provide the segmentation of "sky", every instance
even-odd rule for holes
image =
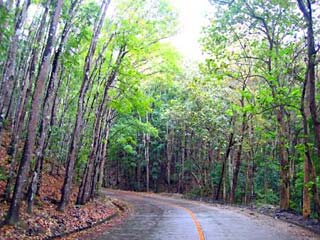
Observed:
[[[206,25],[208,20],[207,21],[206,15],[212,7],[208,0],[169,0],[173,6],[177,9],[179,16],[179,20],[178,33],[169,40],[181,53],[187,60],[201,60],[201,56],[202,58],[200,43],[199,45],[198,40],[201,35],[201,30],[202,26]]]

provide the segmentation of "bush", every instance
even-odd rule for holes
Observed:
[[[277,193],[276,193],[271,189],[267,189],[267,191],[257,191],[257,204],[266,204],[277,205],[279,201],[279,197],[278,197]]]
[[[4,168],[2,167],[0,167],[0,181],[3,181],[7,179],[8,177]]]

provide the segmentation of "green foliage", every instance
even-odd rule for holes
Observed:
[[[265,191],[261,190],[256,192],[257,196],[257,204],[268,204],[277,205],[279,201],[278,193],[275,192],[271,189],[266,189]]]
[[[0,167],[0,181],[4,181],[7,180],[8,176],[7,177],[6,170],[2,167]]]
[[[0,51],[0,63],[2,63],[6,60],[7,52],[9,46],[10,40],[11,35],[12,37],[13,31],[13,13],[7,11],[7,10],[4,6],[0,6],[0,26],[1,30]],[[0,68],[1,70],[2,68],[2,67]]]

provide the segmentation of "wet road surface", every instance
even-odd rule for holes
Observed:
[[[171,198],[152,194],[138,194],[129,192],[108,190],[106,193],[109,197],[120,199],[129,202],[134,208],[134,213],[126,220],[121,224],[112,228],[97,239],[100,240],[198,240],[228,240],[258,240],[278,240],[311,239],[320,239],[320,237],[296,226],[255,213],[240,212],[244,210],[230,207],[222,207],[180,199]]]

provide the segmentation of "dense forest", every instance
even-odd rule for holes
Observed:
[[[203,26],[201,41],[203,52],[203,61],[186,62],[168,40],[177,30],[177,13],[167,0],[46,0],[0,0],[0,79],[1,145],[6,133],[10,132],[10,142],[7,150],[9,169],[0,168],[0,179],[5,182],[2,198],[11,202],[5,220],[6,224],[15,224],[19,218],[22,203],[26,202],[31,214],[45,174],[64,176],[64,181],[57,207],[62,212],[70,203],[71,186],[78,186],[76,204],[84,205],[98,194],[103,186],[128,190],[181,193],[191,197],[200,197],[222,202],[245,204],[277,204],[281,210],[293,209],[302,213],[305,218],[312,216],[320,218],[320,114],[319,110],[320,42],[320,2],[311,0],[250,0],[210,1],[214,14],[208,16],[208,26]]]

